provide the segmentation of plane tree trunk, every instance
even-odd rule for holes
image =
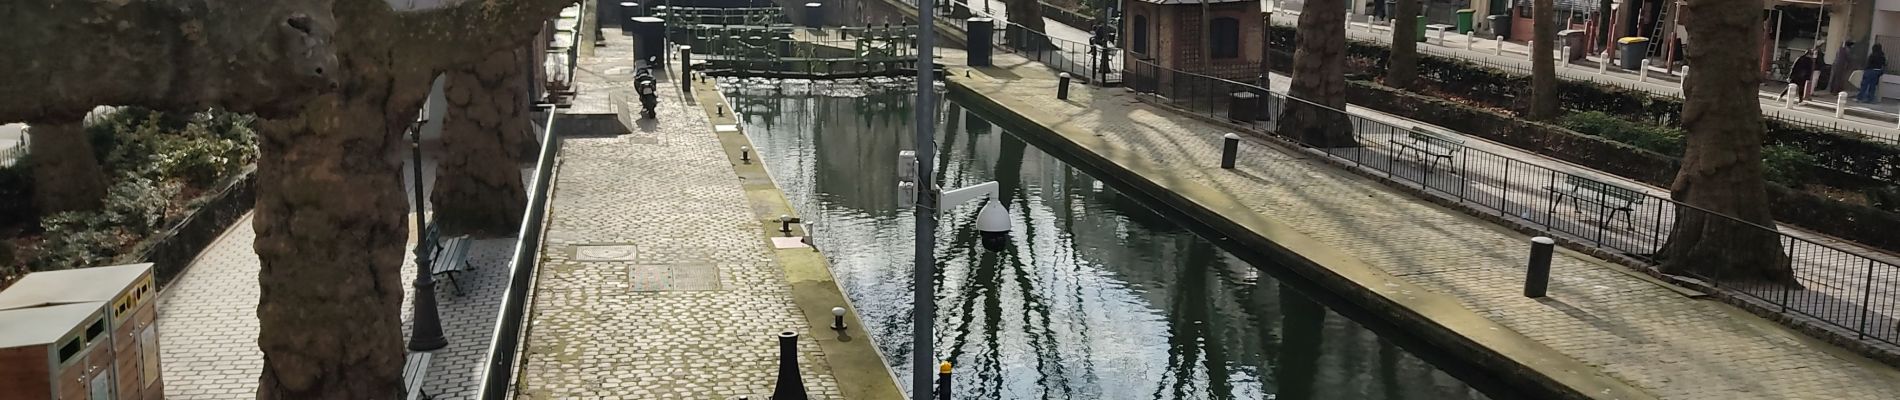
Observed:
[[[1664,271],[1725,281],[1764,282],[1797,286],[1777,234],[1750,225],[1774,227],[1765,185],[1762,149],[1764,134],[1760,106],[1755,97],[1760,78],[1755,68],[1755,53],[1733,49],[1755,49],[1760,43],[1762,0],[1694,0],[1682,7],[1691,23],[1686,27],[1698,43],[1685,49],[1697,70],[1684,81],[1683,124],[1687,132],[1685,157],[1670,192],[1675,200],[1729,217],[1711,215],[1685,208],[1679,210],[1662,255]]]
[[[526,196],[519,170],[522,150],[532,133],[528,70],[529,50],[523,47],[495,52],[479,63],[449,72],[445,88],[448,108],[443,123],[443,154],[439,161],[436,182],[431,197],[436,219],[447,234],[469,234],[486,237],[508,235],[516,231],[526,204]]]
[[[1556,36],[1555,24],[1555,13],[1553,0],[1536,0],[1533,4],[1533,30],[1534,34],[1531,57],[1533,61],[1532,100],[1529,117],[1534,120],[1548,120],[1556,117],[1559,110],[1553,48]]]
[[[1282,133],[1293,137],[1308,145],[1323,148],[1359,147],[1352,133],[1351,120],[1343,111],[1346,107],[1344,67],[1345,63],[1345,17],[1343,12],[1315,12],[1300,13],[1296,36],[1289,96],[1298,99],[1288,101],[1282,111],[1280,126]],[[1344,10],[1343,0],[1307,0],[1306,10]]]
[[[78,116],[53,123],[37,123],[31,125],[29,150],[34,176],[33,201],[41,216],[49,216],[60,212],[96,210],[100,208],[107,189],[108,180],[97,158],[89,137]]]
[[[1417,15],[1421,13],[1419,0],[1397,0],[1393,29],[1392,44],[1385,81],[1386,85],[1397,88],[1408,89],[1413,85],[1417,77],[1418,51],[1418,44],[1416,40],[1418,25]]]

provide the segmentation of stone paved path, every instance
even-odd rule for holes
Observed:
[[[788,330],[800,332],[798,344],[802,377],[813,398],[839,398],[838,390],[816,342],[811,340],[803,314],[794,306],[784,270],[771,253],[761,231],[732,167],[699,106],[687,104],[670,79],[661,78],[662,101],[657,120],[637,120],[629,136],[564,139],[560,171],[554,184],[542,264],[534,291],[520,391],[524,399],[724,399],[743,394],[759,400],[772,390],[777,366],[777,333]],[[608,103],[634,100],[630,92],[634,61],[626,37],[609,27],[607,46],[582,59],[577,85],[581,90],[573,112],[610,113],[622,106]]]
[[[1228,129],[1138,103],[1126,90],[1076,86],[1070,102],[1053,101],[1054,79],[1046,68],[1000,53],[995,61],[1020,78],[1005,79],[982,75],[952,78],[1058,129],[1093,133],[1114,146],[1147,154],[1172,178],[1189,179],[1226,192],[1258,213],[1272,216],[1314,238],[1423,287],[1458,298],[1468,309],[1665,399],[1783,398],[1886,399],[1900,392],[1900,372],[1801,335],[1766,320],[1716,302],[1688,298],[1613,265],[1569,251],[1560,251],[1555,261],[1550,298],[1540,301],[1525,299],[1520,291],[1527,237],[1483,221],[1415,199],[1382,185],[1271,145],[1244,145],[1238,171],[1218,170],[1218,133]]]
[[[256,345],[258,326],[255,312],[259,290],[256,280],[260,264],[252,247],[255,235],[248,215],[231,227],[199,256],[186,271],[162,291],[159,316],[163,371],[168,399],[253,399],[263,357]],[[479,384],[499,303],[507,284],[507,260],[514,247],[514,239],[476,240],[467,260],[474,269],[458,276],[465,295],[454,296],[447,281],[438,282],[439,308],[449,347],[437,351],[424,390],[438,399],[472,399]],[[415,274],[413,259],[407,259],[403,268],[405,297],[403,321],[406,341],[412,290],[407,283]]]
[[[1850,113],[1844,118],[1834,118],[1834,96],[1818,94],[1808,103],[1787,110],[1781,102],[1768,99],[1781,89],[1765,88],[1762,101],[1764,116],[1772,116],[1866,134],[1886,143],[1900,142],[1900,128],[1896,128],[1896,112],[1900,112],[1900,100],[1886,100],[1880,105],[1850,103]],[[1466,35],[1447,32],[1442,43],[1434,34],[1418,47],[1422,53],[1465,60],[1528,74],[1531,68],[1527,45],[1507,42],[1502,45],[1503,52],[1493,50],[1499,46],[1495,38],[1471,38],[1472,50],[1465,50]],[[1646,81],[1640,81],[1634,73],[1610,67],[1605,74],[1598,74],[1595,61],[1600,57],[1592,56],[1586,64],[1558,65],[1557,73],[1562,79],[1588,81],[1645,91],[1660,95],[1680,98],[1682,93],[1678,78],[1665,76],[1659,69],[1652,71]],[[1391,40],[1390,30],[1371,30],[1364,20],[1364,15],[1356,15],[1347,32],[1349,39],[1385,44]],[[1297,13],[1283,11],[1271,19],[1274,25],[1293,26],[1297,20]]]

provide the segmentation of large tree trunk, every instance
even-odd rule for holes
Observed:
[[[1617,35],[1615,35],[1611,32],[1614,19],[1614,13],[1612,9],[1614,0],[1599,0],[1598,9],[1596,18],[1598,39],[1593,41],[1596,46],[1596,53],[1600,53],[1604,50],[1612,48]],[[1602,62],[1610,62],[1607,56]]]
[[[1762,0],[1692,0],[1683,8],[1692,22],[1687,28],[1698,44],[1687,48],[1687,56],[1696,66],[1696,73],[1686,76],[1684,86],[1683,124],[1687,131],[1687,149],[1672,189],[1673,199],[1741,220],[1709,215],[1685,208],[1679,211],[1663,254],[1665,272],[1694,275],[1716,280],[1767,282],[1796,285],[1786,255],[1781,252],[1779,235],[1743,223],[1774,227],[1765,187],[1761,148],[1764,135],[1760,106],[1755,97],[1760,77],[1755,68],[1755,52],[1734,50],[1759,47]]]
[[[1036,33],[1022,32],[1026,35],[1012,39],[1009,43],[1020,48],[1037,51],[1046,51],[1053,50],[1053,44],[1046,35],[1047,31],[1040,4],[1037,0],[1003,0],[1006,6],[1006,20],[1011,24],[1017,25]]]
[[[96,210],[100,208],[107,189],[108,179],[95,154],[90,139],[79,118],[70,118],[51,123],[31,124],[29,150],[35,181],[33,192],[34,204],[42,216],[49,216],[60,212]]]
[[[300,118],[268,120],[261,124],[255,219],[255,251],[261,260],[258,345],[266,358],[258,393],[259,399],[391,399],[399,397],[404,351],[400,317],[404,280],[400,275],[408,229],[400,160],[407,143],[402,136],[426,92],[426,78],[391,76],[370,65],[350,65],[356,73],[339,93],[321,96],[306,104]]]
[[[445,233],[475,235],[485,237],[508,235],[515,232],[526,205],[526,196],[518,166],[525,139],[531,135],[528,70],[523,62],[529,53],[526,47],[493,52],[488,58],[474,65],[450,72],[445,87],[448,108],[443,123],[443,154],[439,161],[436,183],[431,196],[436,218]]]
[[[1533,4],[1533,44],[1531,49],[1533,62],[1532,97],[1529,118],[1535,120],[1547,120],[1557,117],[1558,109],[1558,99],[1553,50],[1556,36],[1553,0],[1536,0]]]
[[[1409,88],[1413,85],[1417,75],[1418,51],[1417,33],[1418,25],[1417,15],[1421,12],[1419,0],[1397,0],[1397,4],[1393,26],[1392,45],[1385,82],[1389,86],[1397,88]]]
[[[1350,118],[1343,111],[1346,107],[1344,67],[1345,59],[1345,17],[1343,12],[1301,12],[1297,30],[1289,96],[1303,101],[1291,100],[1284,106],[1279,127],[1283,133],[1293,137],[1308,145],[1323,148],[1355,147],[1359,145],[1353,136]],[[1343,10],[1343,0],[1308,0],[1306,10]]]

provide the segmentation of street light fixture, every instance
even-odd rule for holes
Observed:
[[[412,351],[431,351],[446,347],[447,342],[441,326],[435,294],[432,270],[434,247],[426,229],[427,214],[424,209],[421,140],[425,126],[440,126],[426,123],[430,118],[435,116],[431,109],[441,106],[439,100],[444,81],[438,78],[417,122],[411,125],[412,165],[412,185],[416,218],[416,235],[417,241],[414,251],[416,266],[416,275],[413,281],[414,293],[411,334],[408,349]]]

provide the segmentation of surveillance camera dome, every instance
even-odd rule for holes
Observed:
[[[1002,251],[1010,242],[1009,236],[1010,224],[1007,208],[999,201],[991,199],[980,210],[977,219],[977,226],[983,248],[989,251]]]

